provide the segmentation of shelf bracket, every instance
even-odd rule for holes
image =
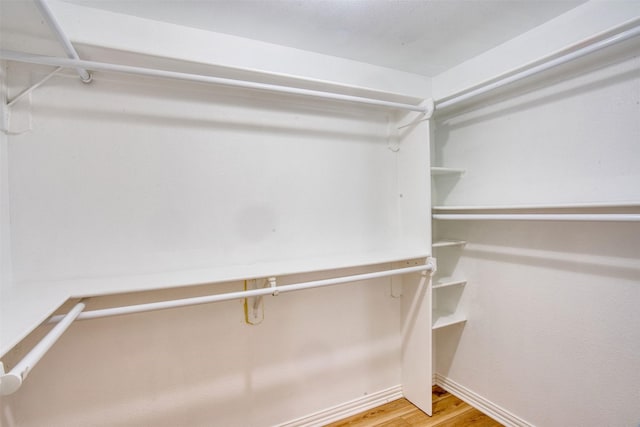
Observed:
[[[426,263],[432,265],[432,269],[428,272],[427,270],[423,271],[423,275],[427,276],[428,275],[432,277],[436,274],[437,270],[437,258],[431,256],[426,258]]]
[[[45,83],[57,73],[62,70],[62,67],[58,67],[37,82],[33,84],[21,92],[12,99],[7,101],[7,108],[12,106],[26,96]]]
[[[247,324],[254,325],[260,324],[264,319],[264,303],[263,296],[256,296],[254,297],[249,297],[244,299],[244,304],[245,320]],[[276,277],[269,277],[262,282],[262,288],[273,288],[272,296],[277,296],[279,292],[277,288]],[[259,288],[257,279],[245,280],[245,290],[254,290]]]
[[[401,276],[392,276],[390,283],[390,296],[393,298],[399,298],[403,296],[403,280]],[[425,278],[432,277],[435,273],[437,265],[436,258],[432,257],[426,257],[424,265],[433,265],[433,270],[424,270],[419,273]],[[394,263],[394,268],[401,268],[411,266],[415,266],[422,265],[421,259],[416,259],[409,261],[405,261],[401,263]]]
[[[403,285],[402,278],[403,277],[397,276],[392,276],[391,279],[390,290],[390,294],[392,298],[398,298],[402,297],[403,292],[402,283]]]
[[[9,103],[5,104],[3,118],[3,122],[0,131],[7,135],[20,135],[33,130],[31,106],[31,91],[36,87],[31,87],[27,94],[24,92],[19,95],[20,98],[16,97],[13,101],[17,101],[20,99],[26,100],[16,105],[16,102],[11,102],[14,108],[8,109]]]
[[[432,117],[435,110],[435,104],[433,98],[428,98],[419,105],[425,109],[424,113],[414,114],[412,118],[405,123],[397,127],[398,130],[417,125],[418,123],[430,120]]]

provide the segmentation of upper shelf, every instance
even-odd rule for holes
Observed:
[[[477,220],[504,221],[508,220],[517,221],[577,221],[592,222],[596,221],[613,222],[640,222],[639,201],[625,201],[623,202],[603,202],[544,205],[516,205],[488,206],[434,206],[432,218],[436,220]]]
[[[463,205],[451,206],[441,205],[431,207],[435,211],[487,211],[510,210],[526,210],[549,209],[587,209],[610,208],[633,208],[640,207],[640,201],[620,201],[618,202],[599,202],[577,203],[553,204],[510,205]]]

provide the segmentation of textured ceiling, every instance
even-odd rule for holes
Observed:
[[[531,29],[585,2],[580,0],[394,0],[214,0],[210,1],[176,0],[67,0],[68,2],[151,19],[254,39],[355,60],[429,76],[433,76]]]

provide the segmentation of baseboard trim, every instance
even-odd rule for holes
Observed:
[[[474,392],[454,381],[437,373],[435,377],[436,384],[445,390],[459,398],[507,427],[534,427],[533,425],[518,417],[505,409],[486,399]]]
[[[279,427],[320,427],[370,409],[403,397],[402,388],[401,384],[370,394],[330,408],[325,409],[309,415],[286,422],[277,426]]]

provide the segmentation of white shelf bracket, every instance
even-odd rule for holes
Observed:
[[[431,119],[435,110],[435,103],[433,98],[428,98],[423,101],[420,105],[425,111],[415,115],[411,119],[403,124],[398,126],[397,129],[399,130],[413,126],[414,126],[421,122],[427,121]]]
[[[247,324],[256,325],[260,324],[264,319],[264,307],[263,296],[256,296],[250,297],[244,299],[245,320]],[[253,279],[245,281],[245,290],[253,290],[258,289],[258,280]]]
[[[15,102],[7,103],[6,106],[3,123],[0,130],[7,135],[20,135],[29,132],[33,130],[31,102],[31,91],[36,87],[32,87],[27,93],[22,92],[19,96],[19,99],[15,98],[12,100],[17,102],[20,99],[25,100],[17,105]],[[9,109],[9,105],[13,105],[13,108]]]
[[[393,298],[398,298],[402,297],[403,293],[403,282],[401,277],[397,276],[392,276],[391,278],[390,291],[390,296]]]
[[[390,296],[393,298],[399,298],[403,296],[403,280],[401,276],[391,276],[390,287]],[[436,258],[430,257],[426,257],[424,265],[431,266],[434,270],[422,270],[420,273],[422,277],[427,278],[431,276],[435,273],[436,265]],[[423,264],[420,260],[412,260],[401,263],[405,265],[402,265],[399,263],[394,264],[394,268],[401,268],[409,266],[418,266]]]
[[[427,265],[431,265],[433,267],[429,270],[427,270],[423,271],[423,275],[428,275],[432,277],[436,274],[437,270],[437,258],[433,257],[427,257],[426,259],[426,263]]]
[[[259,325],[264,319],[264,299],[262,294],[258,296],[250,297],[244,299],[244,306],[246,323],[253,325]],[[275,277],[270,277],[266,279],[265,278],[263,283],[262,288],[269,288],[274,289],[272,295],[276,297],[279,293]],[[245,281],[245,290],[254,290],[259,289],[258,284],[258,280],[254,279]]]
[[[276,278],[274,277],[270,277],[267,279],[269,286],[269,287],[273,289],[273,291],[272,295],[274,296],[278,296],[279,292],[279,291],[277,288]]]
[[[21,92],[12,99],[7,101],[7,106],[10,107],[16,103],[42,85],[46,82],[61,70],[62,70],[62,67],[57,67],[57,68],[45,76],[37,82],[33,84]]]

